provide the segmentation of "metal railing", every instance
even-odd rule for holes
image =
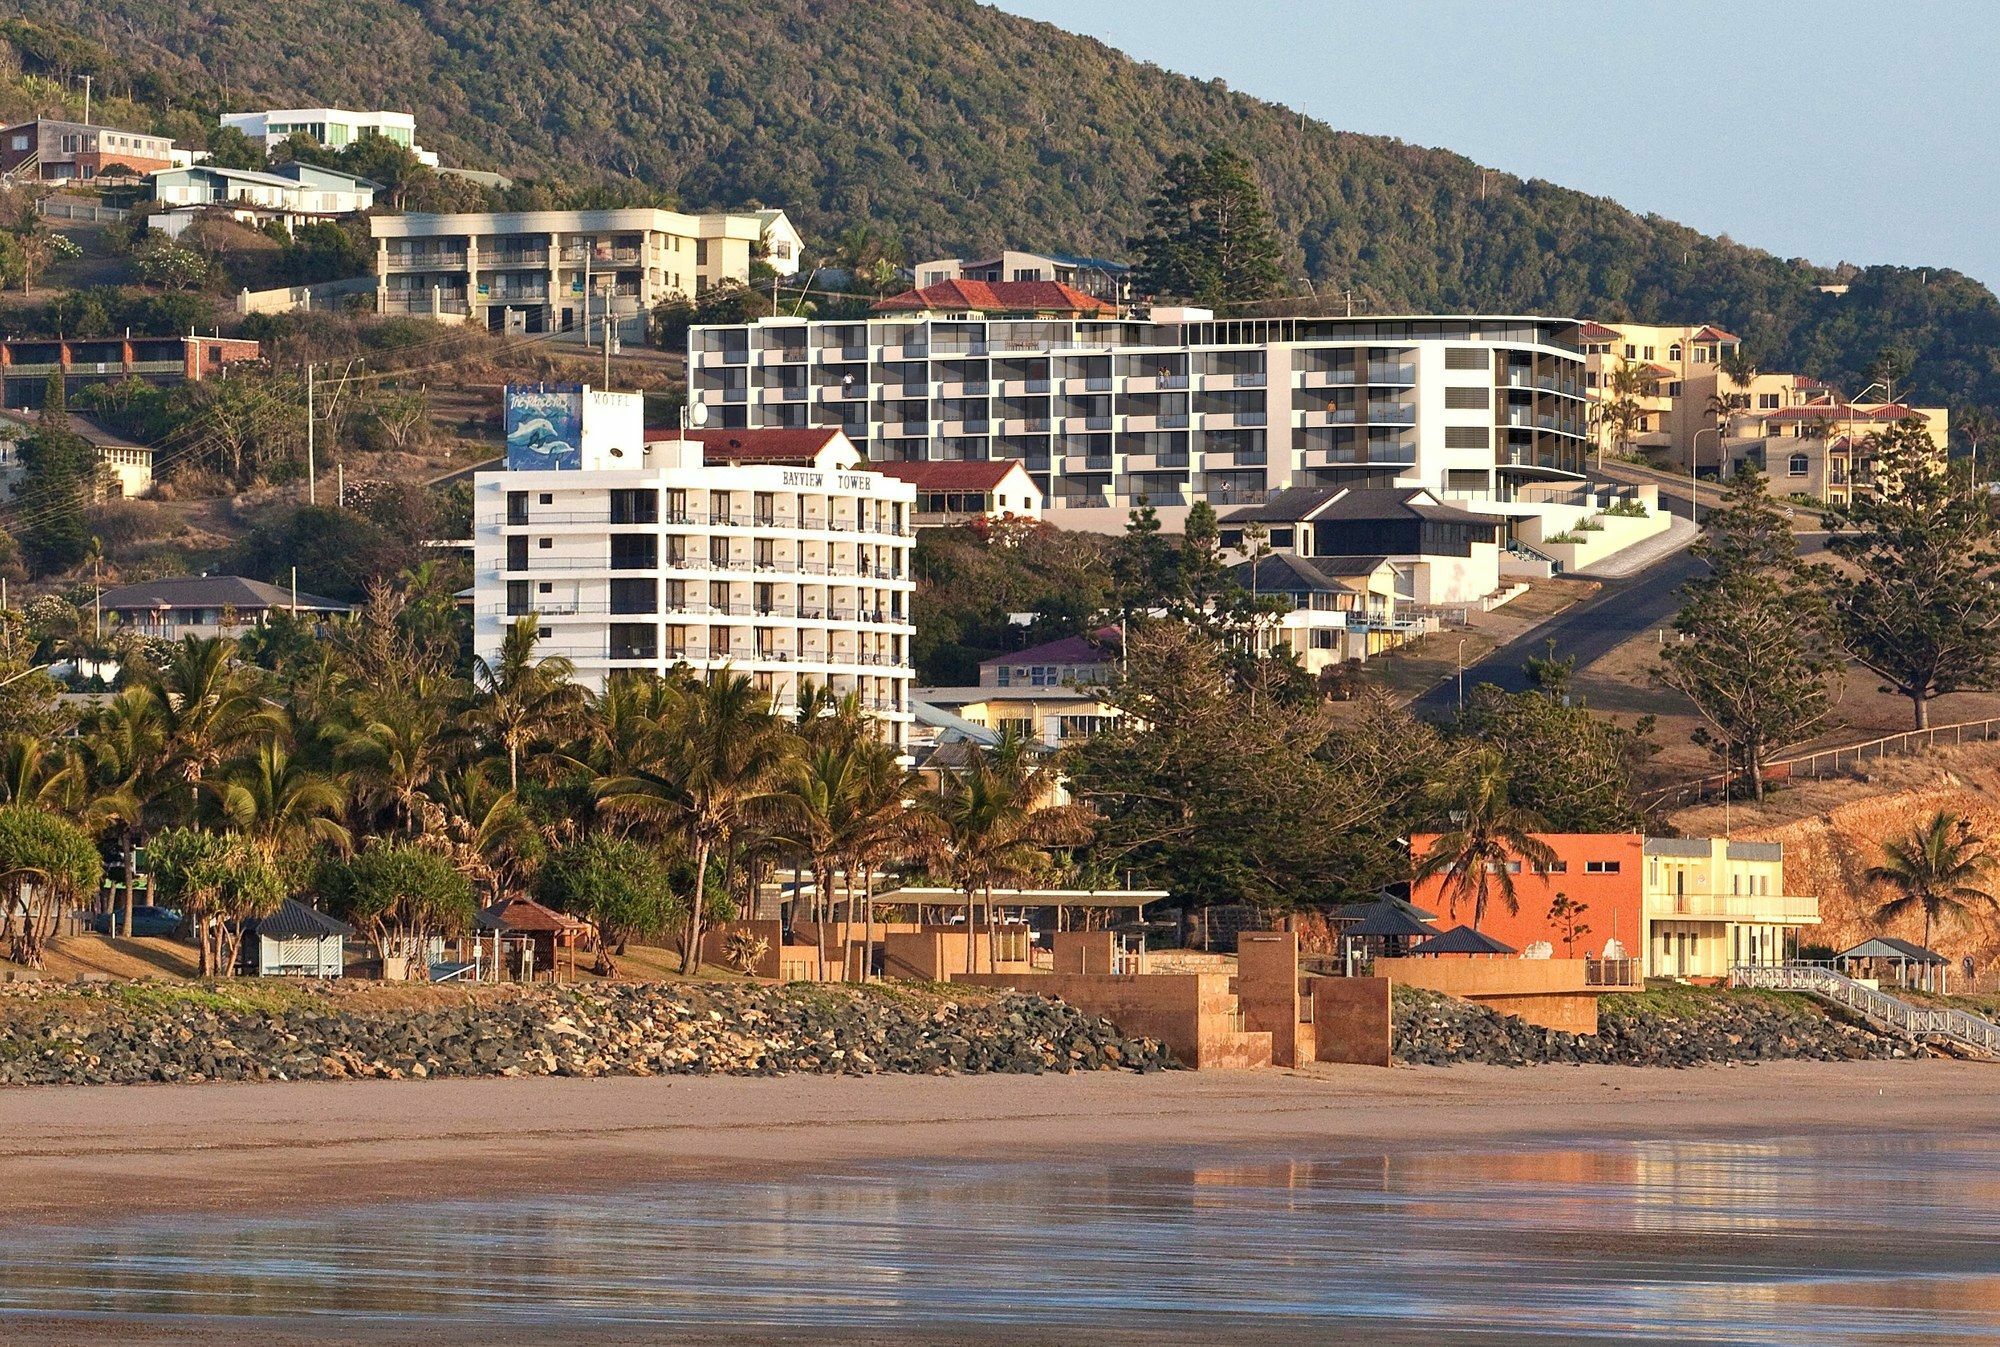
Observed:
[[[1637,960],[1631,958],[1615,959],[1585,958],[1585,985],[1593,987],[1637,987],[1641,985]]]
[[[2000,1056],[2000,1024],[1958,1009],[1919,1005],[1871,988],[1826,964],[1791,961],[1783,964],[1733,966],[1729,976],[1733,987],[1801,991],[1849,1009],[1875,1025],[1914,1042],[1946,1041],[1991,1056]]]
[[[1763,773],[1766,784],[1809,776],[1817,780],[1840,773],[1844,758],[1848,770],[1854,770],[1871,757],[1880,760],[1890,756],[1905,756],[1942,745],[1954,746],[2000,738],[2000,718],[1988,718],[1907,731],[1766,762]],[[1649,804],[1663,808],[1698,802],[1712,795],[1719,795],[1731,781],[1745,780],[1749,771],[1740,767],[1728,774],[1719,773],[1661,788],[1646,798]]]

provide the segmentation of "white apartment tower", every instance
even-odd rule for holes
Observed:
[[[538,623],[542,651],[572,660],[580,683],[598,690],[619,670],[664,673],[679,663],[703,673],[727,668],[752,676],[781,713],[795,708],[804,683],[850,694],[901,744],[910,718],[913,486],[867,469],[854,445],[837,431],[693,431],[647,441],[639,426],[638,397],[558,387],[509,390],[509,469],[476,474],[474,493],[474,653],[492,659],[512,622],[531,613]],[[564,416],[581,406],[581,434]]]
[[[1118,530],[1141,497],[1174,529],[1196,499],[1222,506],[1257,503],[1284,486],[1421,487],[1464,509],[1525,520],[1582,497],[1588,445],[1583,356],[1573,320],[1502,316],[1217,319],[1202,309],[1155,309],[1149,319],[948,312],[933,309],[853,321],[770,319],[749,325],[695,327],[690,334],[690,395],[719,424],[736,427],[840,427],[876,460],[1019,460],[1044,496],[1048,521],[1069,528]]]

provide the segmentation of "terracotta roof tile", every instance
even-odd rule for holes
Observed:
[[[987,282],[962,279],[953,279],[885,298],[872,307],[875,312],[921,311],[1054,312],[1115,316],[1117,306],[1056,281]]]
[[[665,429],[648,432],[646,439],[650,443],[686,438],[703,444],[705,464],[750,463],[811,463],[841,431],[836,428],[811,428],[717,429]]]
[[[868,464],[873,470],[912,484],[921,489],[953,491],[993,490],[1019,465],[1015,459],[987,461],[879,461]]]

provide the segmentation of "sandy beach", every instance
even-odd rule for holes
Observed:
[[[2000,1125],[2000,1068],[1975,1062],[1783,1063],[1674,1072],[1625,1068],[1320,1068],[1299,1072],[1118,1074],[1058,1076],[509,1079],[28,1089],[0,1094],[0,1216],[10,1221],[96,1222],[112,1215],[279,1207],[309,1193],[317,1203],[590,1191],[714,1172],[833,1169],[863,1159],[987,1158],[1159,1148],[1296,1150],[1316,1154],[1368,1146],[1472,1144],[1507,1139],[1795,1136],[1829,1131],[1974,1130]]]

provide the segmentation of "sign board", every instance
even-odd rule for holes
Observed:
[[[576,384],[508,385],[505,390],[504,415],[509,471],[574,470],[582,468],[584,388]]]

